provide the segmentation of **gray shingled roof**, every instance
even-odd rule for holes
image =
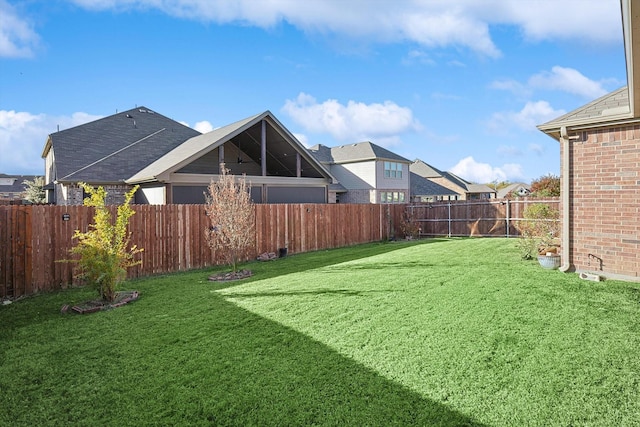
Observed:
[[[459,194],[454,191],[449,189],[413,172],[410,172],[410,184],[411,188],[410,191],[412,196],[434,196],[455,195]]]
[[[410,165],[410,171],[419,176],[426,178],[444,178],[470,193],[479,193],[496,192],[485,184],[473,184],[450,172],[441,171],[421,160],[417,159]]]
[[[419,159],[416,159],[410,166],[410,171],[415,173],[420,176],[427,178],[435,178],[442,177],[443,173],[441,171]]]
[[[45,157],[48,149],[52,149],[55,157],[56,175],[54,179],[60,182],[74,182],[83,181],[94,183],[122,182],[188,139],[201,134],[199,132],[153,111],[143,106],[116,114],[85,124],[51,134],[42,156]]]
[[[33,181],[36,176],[30,175],[12,175],[4,174],[0,173],[0,193],[6,193],[17,194],[22,193],[26,190],[26,186],[22,183],[26,180]]]
[[[592,124],[597,124],[630,117],[629,100],[627,85],[599,98],[581,107],[543,124],[539,125],[538,128],[543,131],[550,131],[559,129],[562,126],[570,126]]]
[[[322,145],[316,145],[308,150],[320,161],[324,163],[344,163],[373,160],[385,160],[410,163],[409,160],[386,149],[368,141],[328,148]]]

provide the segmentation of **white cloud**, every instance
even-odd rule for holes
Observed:
[[[108,9],[121,10],[135,8],[143,9],[154,8],[173,16],[201,21],[223,23],[237,23],[267,28],[286,22],[308,33],[324,35],[330,34],[374,42],[389,43],[407,41],[429,48],[448,46],[460,46],[489,57],[500,57],[500,51],[492,39],[490,32],[492,26],[510,25],[519,27],[526,38],[533,41],[549,39],[574,39],[587,42],[606,43],[619,42],[621,38],[620,25],[620,9],[617,0],[590,1],[586,7],[584,0],[539,0],[533,1],[511,0],[459,0],[455,2],[403,0],[375,2],[375,7],[367,0],[335,0],[313,1],[285,0],[271,1],[236,0],[72,0],[76,5],[95,10]]]
[[[33,48],[38,44],[39,38],[28,22],[24,18],[20,16],[17,10],[5,0],[0,0],[0,57],[29,57],[33,55]]]
[[[522,151],[519,147],[513,146],[507,146],[503,145],[498,147],[497,151],[498,155],[505,157],[517,157],[523,155]]]
[[[623,38],[620,29],[620,4],[618,0],[544,0],[528,1],[516,0],[506,1],[494,0],[493,4],[486,9],[494,14],[494,20],[520,25],[527,38],[535,41],[555,39],[574,39],[586,42],[606,43],[617,42]],[[485,2],[479,2],[478,6],[485,6]]]
[[[408,66],[416,64],[428,65],[431,66],[436,65],[436,61],[431,58],[427,53],[422,50],[410,50],[407,54],[402,60],[403,64]]]
[[[532,76],[529,80],[529,86],[536,88],[558,90],[573,94],[579,95],[589,99],[595,99],[609,92],[603,88],[601,83],[592,80],[588,78],[575,69],[557,66],[553,66],[551,71],[545,71]]]
[[[313,133],[327,133],[337,140],[351,142],[369,140],[383,146],[388,146],[396,144],[400,141],[400,134],[414,132],[422,128],[409,108],[402,107],[388,100],[383,103],[364,104],[360,102],[350,101],[344,105],[333,99],[318,103],[314,97],[301,92],[295,100],[287,100],[282,110],[306,130]]]
[[[531,95],[531,89],[525,85],[515,80],[507,79],[505,80],[497,80],[492,82],[489,86],[492,89],[500,90],[504,90],[512,93],[517,96],[523,97],[527,97]]]
[[[494,113],[487,125],[490,130],[495,133],[504,134],[508,133],[513,128],[529,131],[535,131],[537,125],[544,123],[565,114],[564,110],[554,110],[547,101],[528,102],[519,112],[500,112]]]
[[[80,112],[75,113],[70,116],[48,116],[44,114],[32,114],[28,112],[18,112],[11,110],[0,110],[0,151],[2,155],[0,159],[0,172],[11,174],[44,174],[44,161],[41,156],[48,135],[57,131],[58,127],[62,130],[92,121],[102,117]]]
[[[294,137],[304,146],[308,148],[310,145],[307,137],[305,134],[297,133],[293,133]]]
[[[521,165],[512,163],[505,164],[500,167],[494,167],[487,163],[480,163],[476,161],[470,156],[460,160],[451,170],[451,172],[471,182],[478,183],[489,183],[495,181],[516,181],[523,178],[524,174]]]
[[[545,150],[543,146],[540,144],[535,143],[531,143],[528,147],[529,151],[537,155],[541,155],[543,154]]]
[[[210,132],[214,129],[213,125],[209,122],[205,120],[205,121],[196,122],[194,126],[194,129],[204,134]]]

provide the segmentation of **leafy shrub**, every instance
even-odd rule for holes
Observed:
[[[71,254],[79,257],[69,261],[77,263],[80,271],[78,277],[82,278],[90,285],[95,286],[101,298],[106,301],[115,301],[117,287],[126,277],[126,269],[141,262],[134,259],[135,255],[144,250],[135,246],[128,247],[130,234],[127,230],[130,217],[136,213],[129,205],[138,186],[133,187],[126,195],[124,203],[117,208],[117,216],[114,224],[110,211],[105,204],[107,192],[102,187],[94,188],[84,183],[78,183],[90,196],[84,200],[84,206],[95,206],[94,222],[84,234],[77,229],[72,237],[78,241],[77,245],[70,250]]]
[[[540,253],[550,251],[554,251],[557,246],[560,228],[559,219],[559,211],[544,203],[537,203],[529,206],[523,211],[523,220],[519,226],[521,237],[517,244],[519,250],[523,259],[532,259]]]

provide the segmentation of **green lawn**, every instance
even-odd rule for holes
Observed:
[[[93,298],[91,289],[75,289],[26,299],[0,308],[0,425],[243,425],[559,425],[640,425],[640,284],[611,281],[599,283],[580,280],[576,275],[544,270],[534,262],[520,260],[512,239],[454,239],[385,243],[292,256],[272,262],[248,264],[255,274],[250,280],[220,285],[206,280],[212,269],[127,282],[125,288],[140,290],[140,300],[122,308],[88,315],[60,314],[60,306]]]

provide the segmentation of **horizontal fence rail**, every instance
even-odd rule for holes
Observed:
[[[79,284],[78,279],[74,277],[74,264],[60,261],[69,258],[69,251],[75,243],[73,237],[75,230],[86,232],[93,221],[94,207],[34,205],[30,206],[0,206],[0,299],[10,299]],[[404,205],[326,204],[255,204],[255,246],[247,250],[244,260],[252,259],[265,252],[279,253],[279,248],[286,248],[290,254],[340,247],[388,239],[396,235],[396,229],[404,211]],[[130,220],[131,243],[145,250],[139,254],[142,263],[127,270],[129,278],[200,268],[223,263],[221,254],[210,249],[203,233],[208,224],[204,205],[131,205],[136,213]],[[111,207],[114,218],[116,208]]]
[[[547,203],[556,209],[559,205],[558,199],[528,199],[438,202],[414,205],[348,204],[255,204],[255,245],[245,252],[244,260],[252,259],[265,252],[278,252],[281,247],[291,254],[327,249],[401,237],[402,221],[409,219],[419,225],[421,236],[519,236],[518,225],[523,220],[523,212],[527,206],[538,203]],[[93,221],[94,208],[84,206],[13,205],[0,207],[0,299],[11,299],[79,284],[74,275],[74,264],[60,261],[69,258],[69,251],[74,245],[73,237],[75,230],[86,232]],[[141,264],[129,269],[127,275],[132,278],[207,267],[223,263],[223,256],[208,247],[204,234],[205,228],[209,226],[204,205],[132,205],[136,213],[130,220],[131,243],[145,250],[140,255]],[[114,217],[116,208],[111,207]]]
[[[437,237],[435,236],[462,237],[472,236],[479,237],[511,237],[520,235],[519,224],[528,220],[523,217],[524,210],[529,206],[542,203],[559,210],[559,198],[540,199],[536,198],[520,198],[515,200],[501,199],[493,199],[473,201],[445,201],[407,206],[408,215],[420,225],[420,236]]]

